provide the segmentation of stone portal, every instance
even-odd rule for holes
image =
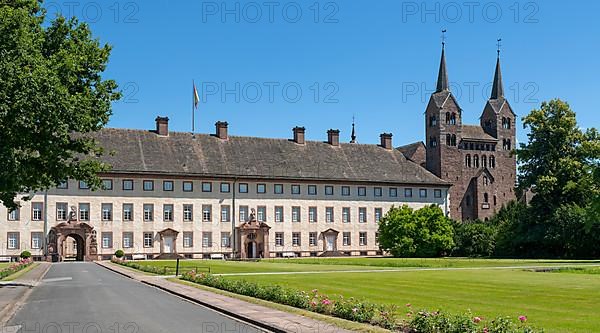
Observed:
[[[243,222],[240,226],[236,227],[236,252],[238,252],[240,259],[247,259],[268,258],[270,257],[269,244],[269,232],[270,228],[265,222],[257,222],[255,216],[255,210],[252,209],[248,222]]]
[[[96,233],[93,227],[87,223],[74,221],[63,222],[51,228],[48,237],[48,260],[57,261],[62,261],[74,254],[74,260],[81,261],[93,261],[99,259],[98,255]],[[66,245],[73,246],[73,241],[76,245],[76,250],[71,248],[67,250]]]

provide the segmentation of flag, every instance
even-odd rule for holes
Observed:
[[[194,108],[198,109],[199,100],[200,102],[199,95],[197,89],[195,85],[195,83],[193,83],[193,102]]]

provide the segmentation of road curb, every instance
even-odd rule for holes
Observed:
[[[94,262],[98,265],[118,274],[137,281],[147,285],[161,290],[184,299],[188,301],[205,307],[217,312],[228,316],[237,320],[251,324],[262,329],[264,329],[270,332],[281,333],[287,333],[288,331],[283,330],[265,323],[227,310],[209,303],[189,296],[172,290],[166,287],[153,283],[149,281],[137,278],[134,273],[130,274],[110,267],[112,263],[108,265],[100,262]]]
[[[21,295],[17,297],[14,303],[10,304],[0,311],[0,331],[4,328],[6,324],[10,321],[17,311],[21,308],[24,303],[29,297],[35,288],[47,273],[51,266],[51,264],[47,264],[44,270],[34,282],[31,286],[26,289]],[[32,270],[24,274],[26,275],[32,272]]]

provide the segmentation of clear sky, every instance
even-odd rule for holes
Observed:
[[[110,127],[152,129],[156,115],[169,116],[171,130],[191,131],[192,79],[197,84],[202,100],[196,114],[196,132],[213,133],[216,120],[228,121],[232,135],[289,138],[294,125],[305,126],[308,140],[325,140],[327,128],[340,129],[342,141],[349,141],[352,117],[356,117],[357,140],[362,143],[377,143],[381,132],[393,132],[395,146],[424,139],[423,113],[437,75],[441,46],[441,30],[446,28],[447,65],[452,88],[462,108],[465,123],[477,123],[488,96],[496,59],[496,40],[502,37],[501,58],[506,95],[518,116],[522,117],[545,100],[558,97],[568,101],[577,113],[581,127],[600,127],[598,112],[600,27],[597,22],[600,1],[517,0],[498,1],[311,0],[307,1],[265,0],[256,1],[128,0],[94,1],[54,0],[45,3],[51,16],[60,11],[65,16],[75,15],[90,24],[96,37],[114,47],[105,77],[115,79],[124,91],[124,99],[114,104]],[[522,129],[518,134],[520,142],[527,138]]]

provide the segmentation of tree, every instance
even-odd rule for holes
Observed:
[[[598,187],[594,185],[592,175],[600,157],[600,136],[594,128],[583,132],[577,125],[575,114],[570,108],[568,104],[558,99],[554,99],[549,102],[543,102],[540,109],[534,110],[523,119],[525,129],[529,127],[528,143],[522,144],[516,152],[520,163],[519,188],[522,191],[526,189],[533,188],[536,194],[530,202],[539,217],[544,219],[552,215],[556,208],[564,204],[576,203],[581,205],[590,202],[591,198],[598,194]]]
[[[454,225],[454,236],[455,248],[452,255],[461,256],[480,256],[489,257],[494,253],[496,240],[496,228],[490,223],[479,221],[469,221],[465,222],[456,222]]]
[[[393,206],[381,220],[379,226],[379,242],[382,249],[388,251],[395,257],[431,257],[443,255],[449,251],[454,246],[452,222],[449,218],[445,217],[441,209],[434,205],[422,208],[416,211],[405,205],[399,208]]]
[[[46,22],[46,13],[39,0],[0,0],[0,160],[2,164],[0,171],[0,200],[6,207],[16,208],[15,199],[19,193],[30,193],[50,188],[69,178],[84,180],[94,189],[102,183],[97,176],[98,172],[105,171],[108,167],[95,158],[103,152],[86,134],[100,129],[107,124],[111,111],[111,102],[121,98],[114,80],[103,80],[101,74],[105,70],[111,49],[109,45],[101,45],[97,39],[93,39],[89,27],[74,18],[68,20],[61,16],[50,22]]]

